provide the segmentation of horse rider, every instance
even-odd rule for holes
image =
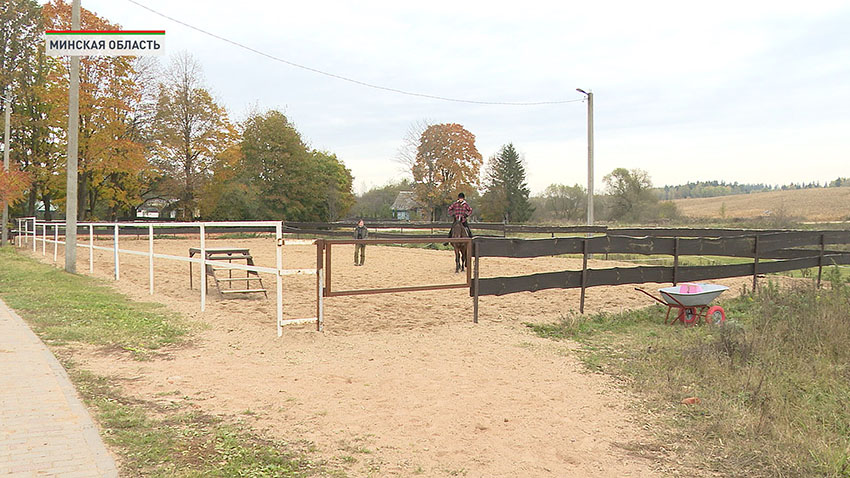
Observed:
[[[468,224],[468,218],[473,212],[471,207],[465,200],[465,196],[463,192],[458,193],[458,199],[448,207],[448,212],[449,216],[461,223],[467,230],[468,237],[472,237],[471,230]],[[451,237],[451,231],[448,236]]]

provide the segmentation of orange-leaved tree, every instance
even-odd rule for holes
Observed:
[[[227,111],[215,101],[211,93],[204,87],[201,68],[198,62],[186,52],[173,57],[159,89],[154,132],[156,157],[155,163],[164,180],[160,183],[161,193],[178,200],[175,205],[180,219],[192,220],[200,211],[199,196],[211,179],[217,157],[233,145],[237,138],[236,130],[228,118]]]
[[[80,67],[79,179],[78,194],[79,218],[92,218],[100,208],[105,210],[102,214],[114,219],[120,211],[126,211],[138,203],[143,181],[149,168],[144,152],[144,147],[134,133],[136,126],[135,106],[142,100],[141,88],[136,81],[135,60],[127,56],[111,57],[90,56],[81,58]],[[68,60],[64,59],[56,63],[49,80],[49,94],[62,117],[63,124],[67,125]],[[60,0],[53,0],[42,7],[46,27],[54,29],[70,29],[71,6]],[[81,28],[85,30],[118,30],[118,26],[87,10],[81,9]]]
[[[7,171],[0,167],[0,202],[4,202],[7,204],[11,204],[23,198],[26,192],[31,185],[32,178],[30,174],[21,170],[19,165],[10,161],[9,170]]]
[[[414,180],[414,190],[418,201],[428,206],[432,220],[437,220],[458,192],[477,190],[479,183],[479,173],[484,159],[475,147],[475,136],[461,125],[453,123],[431,125],[422,133],[415,161],[411,169]]]
[[[50,203],[55,193],[60,169],[55,141],[57,135],[56,122],[53,118],[51,102],[46,98],[46,86],[52,58],[47,57],[44,52],[42,8],[33,0],[13,0],[0,3],[0,94],[12,98],[10,151],[11,159],[19,164],[21,169],[28,173],[31,181],[28,190],[23,193],[28,200],[21,210],[25,215],[34,216],[38,200],[45,202],[46,219],[50,219]]]

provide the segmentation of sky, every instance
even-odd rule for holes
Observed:
[[[208,88],[237,122],[253,111],[282,110],[312,148],[333,152],[352,172],[357,193],[410,175],[396,159],[406,134],[416,122],[459,123],[476,136],[476,146],[486,160],[511,142],[525,159],[528,184],[534,195],[554,183],[588,185],[587,104],[577,87],[594,93],[594,190],[604,190],[603,177],[617,167],[646,170],[657,187],[701,180],[775,184],[825,182],[850,173],[850,1],[593,1],[537,1],[515,2],[465,0],[417,2],[389,1],[269,1],[82,0],[82,6],[126,29],[166,30],[166,53],[188,52],[201,63]],[[288,62],[377,86],[426,95],[482,102],[559,102],[532,106],[494,105],[446,101],[372,88],[293,66]],[[172,19],[262,52],[278,61],[198,31]]]

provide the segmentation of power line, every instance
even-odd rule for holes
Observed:
[[[438,100],[452,102],[485,105],[528,106],[550,105],[580,102],[585,99],[525,102],[512,102],[482,101],[454,98],[407,91],[395,88],[378,85],[343,76],[296,63],[273,55],[197,27],[155,10],[134,0],[126,0],[154,14],[167,19],[191,29],[238,47],[252,52],[278,62],[315,73],[370,88],[404,95]]]

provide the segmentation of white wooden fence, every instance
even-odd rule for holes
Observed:
[[[323,293],[324,281],[322,269],[283,269],[282,265],[283,245],[311,244],[315,241],[293,240],[285,241],[282,232],[282,223],[277,221],[238,221],[234,222],[177,222],[157,223],[147,222],[141,223],[127,222],[105,223],[78,223],[78,229],[88,227],[88,243],[78,240],[76,247],[89,250],[89,273],[94,273],[94,250],[113,251],[114,277],[116,281],[120,279],[120,254],[126,254],[149,257],[149,294],[154,295],[154,259],[160,259],[199,264],[202,278],[206,281],[206,265],[212,262],[206,259],[206,230],[210,227],[222,228],[233,227],[267,227],[275,230],[276,256],[276,264],[275,268],[214,261],[216,269],[230,269],[272,274],[276,277],[276,299],[277,335],[282,336],[282,325],[315,322],[318,331],[323,329]],[[289,275],[317,275],[316,307],[317,313],[316,317],[288,319],[283,319],[283,296],[282,277]],[[65,229],[65,225],[61,223],[38,221],[35,217],[17,218],[18,230],[16,245],[21,248],[31,246],[34,253],[37,249],[37,243],[41,242],[43,256],[47,254],[47,244],[53,244],[53,262],[58,260],[58,246],[66,242],[59,240],[60,229]],[[200,240],[200,254],[198,258],[154,253],[154,231],[158,228],[173,228],[175,227],[198,228]],[[119,233],[121,228],[147,228],[148,244],[148,252],[119,248]],[[113,233],[113,247],[94,246],[94,228],[112,227]],[[207,289],[203,284],[200,290],[200,308],[202,312],[206,309]],[[52,239],[47,238],[52,231]]]

